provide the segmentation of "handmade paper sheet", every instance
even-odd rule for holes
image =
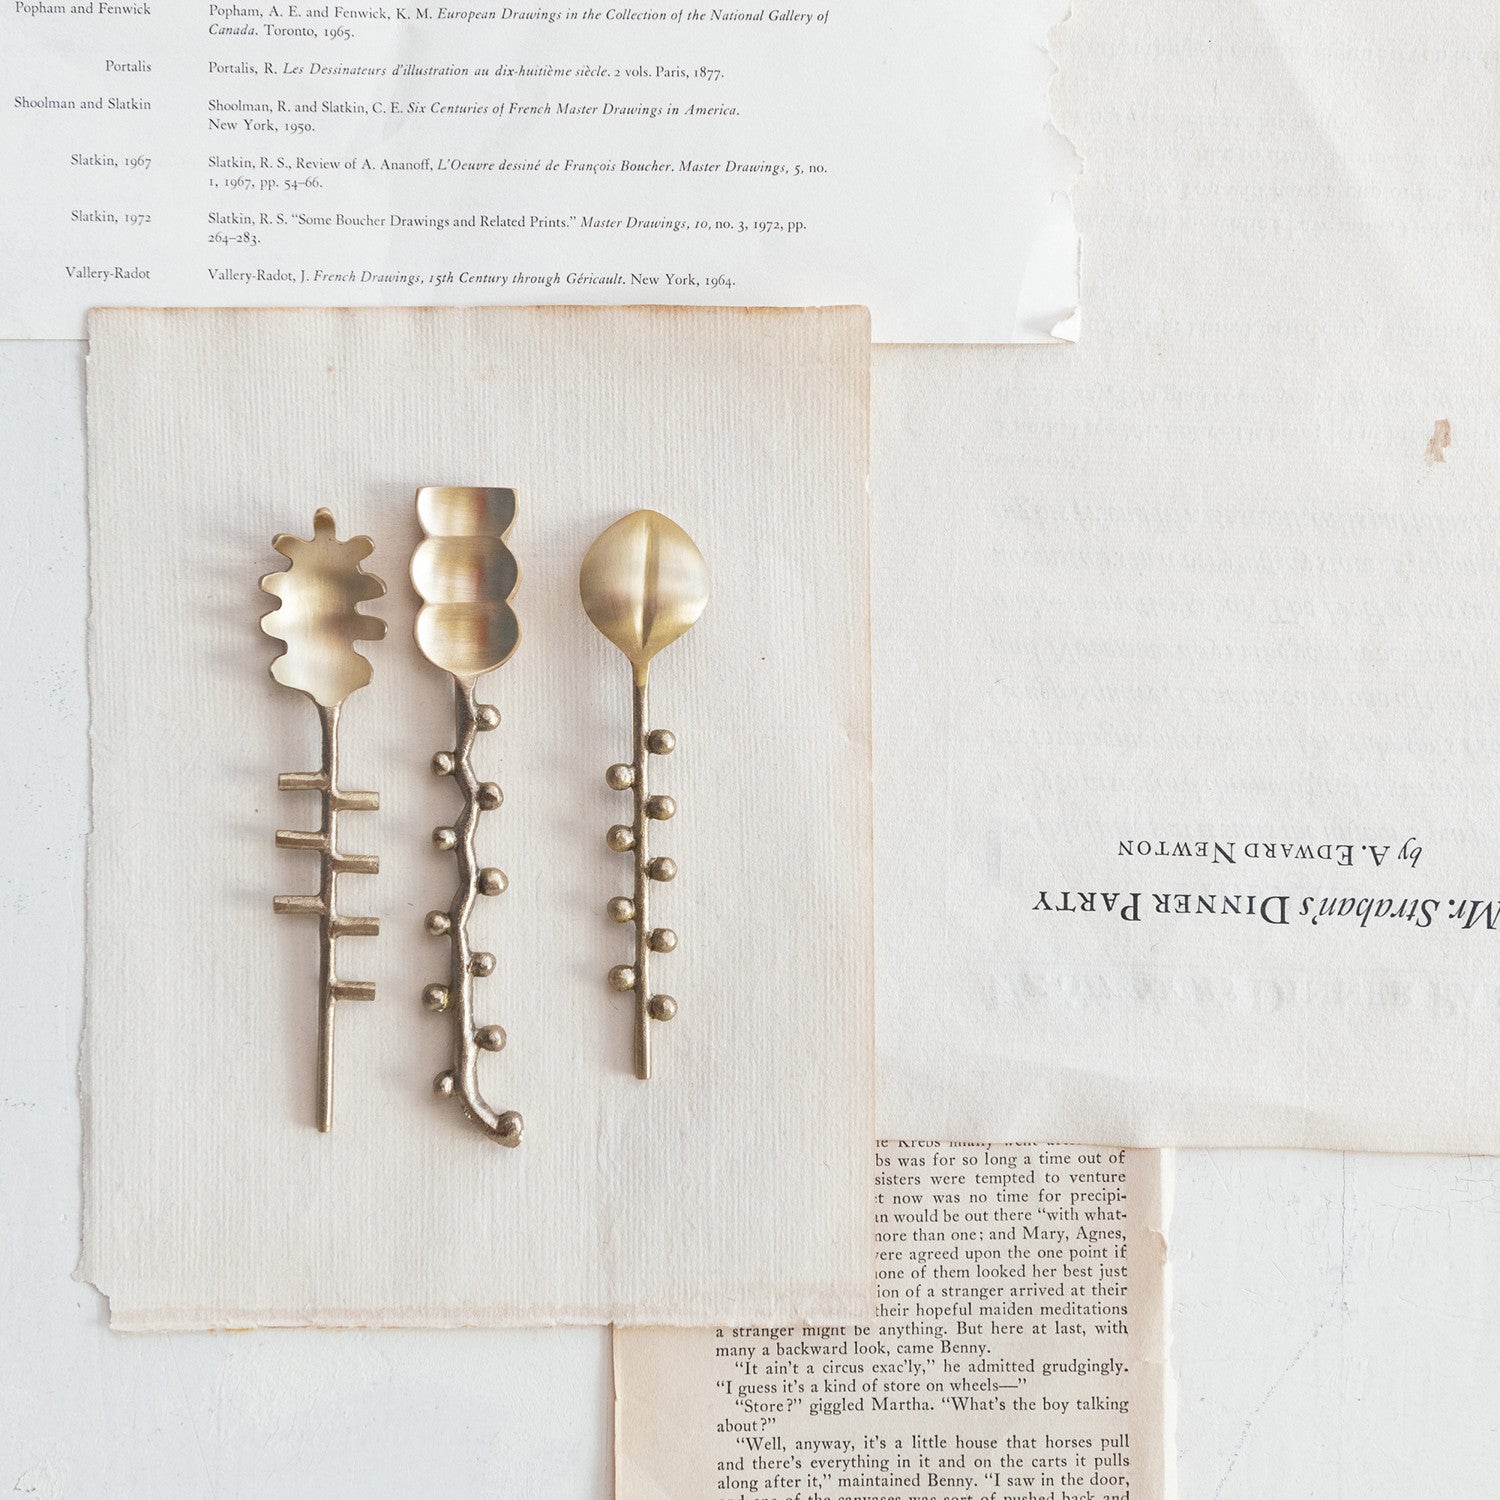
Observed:
[[[1056,117],[1085,160],[1077,201],[1085,253],[1085,338],[1065,351],[879,350],[875,368],[874,436],[881,1130],[965,1138],[1500,1152],[1500,807],[1493,772],[1500,733],[1499,315],[1495,292],[1497,123],[1491,66],[1500,20],[1472,6],[1402,7],[1088,2],[1060,32]]]
[[[108,312],[94,318],[89,369],[93,833],[90,847],[85,1272],[109,1296],[115,1327],[183,1328],[278,1324],[523,1324],[864,1316],[871,1306],[872,981],[866,457],[868,318],[861,312],[568,310]],[[511,889],[478,910],[475,944],[498,955],[495,977],[478,981],[478,1019],[506,1027],[508,1048],[482,1061],[485,1096],[526,1116],[526,1140],[512,1152],[484,1137],[431,1082],[452,1060],[450,1018],[423,1012],[422,986],[446,975],[447,943],[423,932],[423,913],[449,904],[455,868],[429,835],[454,815],[458,794],[427,763],[453,742],[451,682],[416,653],[407,562],[418,539],[412,491],[430,482],[514,485],[521,648],[480,690],[503,716],[475,753],[506,799],[481,827],[481,859],[507,870]],[[257,577],[280,563],[269,542],[283,528],[306,535],[321,504],[349,534],[370,534],[389,638],[366,647],[375,676],[343,709],[343,778],[380,793],[381,811],[348,816],[351,847],[380,856],[380,875],[343,879],[340,894],[383,921],[380,938],[340,942],[346,976],[376,982],[374,1002],[339,1007],[333,1133],[313,1129],[316,923],[272,914],[272,895],[313,888],[315,857],[274,848],[275,830],[307,826],[309,795],[277,792],[277,773],[317,765],[313,707],[272,682]],[[577,566],[603,526],[644,504],[667,512],[699,542],[714,576],[709,608],[653,673],[655,719],[679,738],[657,779],[680,809],[655,838],[681,869],[653,906],[682,941],[658,966],[681,1011],[657,1032],[654,1080],[632,1076],[630,997],[611,994],[605,973],[626,955],[603,904],[629,886],[629,862],[603,843],[621,808],[603,773],[628,747],[630,670],[580,609]]]

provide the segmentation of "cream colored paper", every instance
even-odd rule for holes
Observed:
[[[875,366],[874,450],[881,1130],[971,1138],[1500,1151],[1500,891],[1500,803],[1493,786],[1500,717],[1500,424],[1500,312],[1495,291],[1498,13],[1449,0],[1421,11],[1394,4],[1081,0],[1059,37],[1055,116],[1085,161],[1076,201],[1084,250],[1086,335],[1078,347],[1019,356],[996,350],[879,350]],[[1040,892],[1121,893],[1115,911],[1035,911]],[[1224,914],[1223,896],[1285,896],[1288,923]],[[1236,863],[1214,862],[1214,844],[1234,843]],[[1140,922],[1118,913],[1140,891]]]
[[[85,1264],[121,1328],[320,1324],[519,1324],[861,1316],[871,1306],[871,990],[866,429],[868,319],[862,311],[477,310],[473,311],[111,312],[95,315],[90,360],[93,832],[90,850]],[[420,1007],[421,986],[443,974],[447,944],[423,933],[423,913],[449,903],[455,866],[428,838],[457,804],[428,757],[452,743],[451,681],[417,656],[406,564],[417,537],[412,490],[423,482],[515,485],[521,649],[480,691],[504,719],[475,754],[507,799],[481,829],[481,855],[509,872],[510,892],[480,908],[476,932],[499,966],[479,987],[478,1019],[507,1027],[510,1046],[482,1063],[487,1097],[528,1120],[519,1150],[495,1146],[430,1089],[450,1057],[450,1023]],[[277,773],[316,765],[315,710],[270,680],[257,577],[279,563],[268,543],[283,528],[307,535],[317,505],[374,539],[389,639],[366,648],[376,675],[344,708],[343,777],[382,796],[380,812],[346,816],[348,847],[381,856],[381,874],[342,881],[340,905],[382,918],[381,937],[341,944],[341,971],[377,983],[376,1001],[339,1009],[334,1133],[313,1131],[316,926],[271,912],[272,895],[312,888],[315,859],[272,847],[276,828],[307,826],[309,798],[276,791]],[[682,943],[657,969],[682,1011],[656,1034],[657,1078],[632,1077],[630,1004],[604,985],[623,938],[602,912],[629,865],[603,845],[620,805],[602,775],[628,744],[630,669],[581,611],[576,571],[587,544],[608,522],[643,504],[668,512],[697,539],[714,573],[709,609],[653,672],[655,721],[679,737],[657,780],[680,804],[653,844],[682,871],[654,905]]]
[[[1172,1458],[1166,1437],[1165,1248],[1162,1158],[1159,1153],[887,1140],[877,1144],[875,1229],[879,1296],[876,1322],[857,1326],[620,1330],[615,1337],[616,1500],[705,1500],[713,1495],[811,1497],[851,1494],[886,1498],[912,1494],[1164,1497]]]
[[[11,232],[0,241],[0,336],[78,337],[90,305],[569,304],[783,305],[866,304],[884,341],[1045,342],[1076,305],[1077,240],[1066,193],[1077,161],[1048,125],[1046,31],[1066,10],[1065,0],[846,0],[819,7],[344,5],[319,15],[303,3],[151,5],[145,0],[20,0],[0,11],[0,91],[8,127],[0,143],[0,197],[11,206]]]

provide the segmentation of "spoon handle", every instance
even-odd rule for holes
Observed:
[[[486,1102],[479,1087],[478,1064],[480,1051],[501,1051],[507,1038],[499,1025],[474,1025],[473,979],[494,973],[495,956],[472,948],[467,924],[479,895],[499,895],[506,887],[506,877],[498,869],[478,867],[474,837],[480,813],[498,808],[503,798],[499,786],[478,780],[471,757],[478,732],[496,727],[499,721],[494,708],[476,703],[474,679],[455,678],[456,749],[452,753],[441,752],[432,760],[435,774],[452,777],[462,794],[461,812],[452,825],[436,827],[432,838],[439,849],[455,853],[460,881],[448,911],[431,911],[425,920],[428,933],[450,939],[449,979],[447,985],[429,985],[422,994],[427,1010],[453,1014],[454,1059],[452,1068],[439,1074],[433,1084],[438,1095],[457,1098],[466,1115],[498,1142],[511,1148],[520,1144],[524,1127],[522,1116],[514,1110],[496,1111]]]
[[[343,791],[338,786],[338,738],[341,704],[319,705],[322,754],[318,773],[283,773],[278,780],[279,790],[319,792],[322,813],[317,831],[277,830],[276,847],[316,851],[320,857],[319,892],[315,895],[277,896],[273,908],[280,914],[310,914],[319,917],[320,949],[319,998],[317,1054],[317,1129],[325,1134],[333,1127],[334,1011],[339,1000],[373,1000],[376,990],[372,982],[339,980],[336,969],[336,950],[339,937],[379,935],[379,918],[342,916],[336,907],[339,874],[377,874],[379,866],[378,856],[344,854],[338,850],[338,816],[341,811],[378,810],[379,794],[366,791]]]
[[[670,1021],[678,1009],[672,996],[652,993],[650,981],[651,954],[673,952],[678,940],[672,929],[650,927],[650,884],[673,880],[678,870],[673,859],[649,854],[649,824],[673,817],[677,808],[672,798],[649,793],[650,756],[670,754],[676,738],[667,731],[649,730],[648,671],[641,667],[633,672],[632,719],[632,761],[611,766],[605,781],[614,790],[630,790],[632,797],[631,824],[615,824],[605,839],[612,850],[633,855],[633,896],[615,898],[609,903],[608,914],[617,922],[634,924],[634,961],[611,969],[608,982],[615,991],[634,993],[633,1053],[635,1077],[648,1081],[652,1075],[652,1021]]]

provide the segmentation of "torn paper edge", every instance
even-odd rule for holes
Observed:
[[[1081,238],[1077,225],[1075,195],[1086,167],[1079,147],[1059,124],[1057,103],[1065,67],[1066,32],[1073,24],[1074,10],[1071,0],[1061,18],[1046,29],[1044,50],[1052,68],[1044,92],[1046,110],[1045,145],[1050,160],[1046,175],[1051,183],[1048,210],[1033,244],[1033,253],[1022,280],[1021,317],[1029,295],[1037,298],[1038,311],[1049,302],[1054,310],[1046,319],[1048,337],[1054,341],[1076,343],[1081,335]]]
[[[1161,1397],[1161,1493],[1164,1500],[1178,1500],[1177,1438],[1179,1383],[1175,1361],[1174,1268],[1172,1225],[1175,1201],[1176,1151],[1172,1148],[1161,1148],[1158,1153],[1159,1213],[1160,1223],[1158,1230],[1161,1243],[1161,1356],[1162,1366]]]
[[[113,1323],[114,1312],[108,1290],[101,1285],[89,1227],[95,1211],[92,1177],[89,1166],[94,1125],[92,1108],[90,1031],[93,1019],[93,938],[94,906],[91,888],[94,871],[94,792],[95,778],[94,661],[93,643],[96,624],[93,579],[94,549],[91,499],[94,485],[93,472],[94,449],[89,440],[93,345],[87,335],[81,343],[81,408],[79,414],[83,437],[84,527],[86,597],[84,673],[87,705],[85,766],[87,813],[84,842],[82,1008],[75,1073],[80,1113],[78,1254],[70,1279],[93,1290],[104,1301],[108,1322]]]
[[[1073,141],[1058,126],[1056,107],[1057,87],[1062,70],[1063,32],[1072,20],[1073,8],[1070,2],[1059,19],[1058,0],[1033,0],[1033,30],[1031,44],[1046,61],[1047,73],[1041,89],[1044,110],[1039,147],[1039,192],[1045,196],[1036,203],[1036,224],[1018,292],[1012,343],[1077,342],[1080,331],[1080,243],[1073,198],[1083,170],[1083,160]]]

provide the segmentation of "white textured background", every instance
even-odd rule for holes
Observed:
[[[108,1335],[99,1297],[66,1279],[77,1250],[78,1115],[73,1075],[81,1010],[82,843],[86,816],[83,665],[84,551],[79,355],[75,346],[0,348],[0,411],[7,462],[0,479],[14,540],[1,554],[5,673],[12,695],[0,732],[11,821],[0,851],[0,950],[6,954],[6,1044],[0,1048],[0,1176],[7,1218],[0,1239],[0,1493],[162,1500],[327,1494],[398,1500],[429,1487],[455,1499],[509,1493],[558,1500],[608,1496],[608,1378],[604,1335],[590,1331],[446,1336],[406,1334]],[[1497,1446],[1496,1348],[1500,1346],[1500,1168],[1493,1159],[1191,1152],[1178,1155],[1173,1235],[1181,1493],[1192,1500],[1389,1500],[1492,1494]],[[1330,5],[1307,13],[1324,35],[1346,21],[1344,68],[1366,61],[1399,69],[1402,46],[1427,58],[1424,95],[1363,85],[1344,127],[1408,161],[1444,114],[1443,55],[1471,88],[1495,57],[1472,38],[1488,7],[1446,2],[1415,27],[1388,5]],[[1327,56],[1298,27],[1301,6],[1245,0],[1231,8],[1241,25],[1263,24],[1283,87],[1315,109]],[[1211,104],[1219,61],[1208,8],[1177,0],[1150,10],[1164,47],[1200,73]],[[1449,199],[1494,162],[1463,150],[1445,151],[1418,193],[1459,242],[1473,225]],[[1217,260],[1163,293],[1163,343],[1211,306],[1224,268]],[[1415,219],[1392,200],[1375,209],[1352,176],[1348,220],[1359,235],[1364,214],[1394,237]],[[1224,216],[1253,224],[1266,208],[1225,196]],[[1222,188],[1224,154],[1205,150],[1200,180]],[[1089,280],[1112,270],[1084,232]],[[1491,274],[1468,289],[1482,313],[1495,293]],[[1139,121],[1139,102],[1122,101],[1118,129]],[[1328,330],[1312,315],[1301,330],[1313,342]],[[1164,140],[1184,122],[1161,122]]]
[[[75,1078],[82,1007],[83,844],[87,818],[84,655],[85,553],[80,346],[0,344],[0,421],[7,462],[0,483],[12,543],[0,552],[8,706],[0,727],[0,766],[11,820],[0,849],[0,948],[7,956],[0,1072],[0,1492],[62,1500],[297,1500],[306,1495],[401,1500],[425,1491],[456,1500],[489,1500],[502,1491],[535,1500],[588,1500],[609,1495],[610,1357],[604,1330],[454,1333],[278,1331],[221,1335],[111,1334],[102,1297],[69,1277],[78,1253],[80,1123]],[[1493,1369],[1500,1336],[1500,1165],[1491,1159],[1358,1156],[1279,1152],[1179,1153],[1173,1237],[1181,1495],[1194,1500],[1408,1500],[1412,1494],[1485,1495],[1500,1431]]]

